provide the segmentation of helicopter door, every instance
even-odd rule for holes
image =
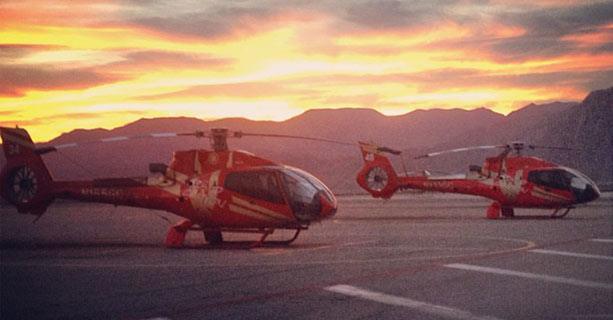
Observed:
[[[227,175],[224,182],[224,188],[252,198],[277,204],[284,204],[285,202],[277,182],[274,172],[266,171],[245,171],[241,172],[232,172]]]
[[[236,193],[231,196],[230,205],[230,211],[256,219],[266,221],[282,222],[292,220],[290,210],[284,198],[275,173],[268,170],[248,170],[250,171],[229,172],[224,179],[224,189]]]

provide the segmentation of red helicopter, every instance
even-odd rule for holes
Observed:
[[[360,142],[364,165],[357,177],[357,183],[374,197],[388,199],[398,190],[411,189],[466,194],[485,197],[494,200],[485,213],[487,218],[514,217],[514,208],[534,208],[553,209],[552,218],[562,218],[576,205],[592,201],[600,197],[600,191],[594,182],[579,171],[534,157],[520,155],[526,147],[533,149],[538,147],[520,142],[514,142],[504,145],[467,147],[431,153],[417,157],[415,159],[432,157],[444,154],[473,150],[496,149],[504,150],[497,156],[486,158],[483,167],[470,165],[468,174],[445,176],[433,176],[426,172],[422,175],[398,175],[387,157],[383,153],[400,155],[401,151]],[[567,149],[554,147],[539,147],[542,148]]]
[[[166,247],[182,247],[187,231],[201,230],[209,244],[218,244],[223,241],[222,232],[262,233],[261,239],[254,244],[262,244],[275,229],[295,230],[294,237],[286,241],[271,241],[265,242],[288,244],[295,240],[301,231],[307,229],[309,224],[333,216],[337,209],[337,200],[331,191],[319,180],[305,171],[261,158],[244,151],[229,151],[227,143],[227,137],[260,136],[318,140],[320,139],[294,136],[232,132],[226,129],[213,129],[209,132],[175,133],[163,133],[140,136],[107,138],[101,142],[126,140],[130,138],[192,136],[200,138],[210,138],[213,150],[197,150],[175,151],[170,165],[150,164],[149,169],[154,175],[149,177],[96,179],[91,181],[54,181],[40,155],[64,148],[78,146],[75,143],[37,148],[26,130],[19,128],[0,128],[0,134],[7,163],[0,173],[0,195],[17,208],[18,212],[42,215],[55,198],[61,198],[163,210],[185,218],[169,229],[165,243]]]

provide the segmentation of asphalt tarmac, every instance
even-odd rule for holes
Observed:
[[[312,226],[288,247],[280,246],[250,247],[248,240],[256,240],[256,235],[223,235],[226,239],[240,242],[218,246],[204,245],[201,232],[190,233],[186,249],[165,249],[163,242],[169,223],[177,220],[172,215],[155,211],[71,202],[56,203],[38,222],[32,223],[33,217],[19,214],[11,207],[0,207],[0,319],[587,319],[613,319],[613,194],[607,194],[589,206],[575,209],[565,219],[548,219],[549,210],[516,210],[517,218],[492,221],[484,218],[488,202],[478,198],[453,195],[422,194],[401,196],[389,201],[376,200],[361,196],[348,196],[339,198],[339,211],[334,218]],[[277,239],[289,238],[292,233],[274,232]]]

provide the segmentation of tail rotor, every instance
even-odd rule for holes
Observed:
[[[43,161],[40,154],[45,152],[36,148],[30,136],[24,129],[16,128],[0,128],[0,135],[2,139],[3,145],[2,145],[7,162],[5,166],[0,173],[0,195],[8,202],[15,205],[20,213],[30,213],[38,215],[42,214],[53,200],[52,189],[52,178]]]

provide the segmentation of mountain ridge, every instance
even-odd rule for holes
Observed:
[[[89,141],[117,136],[165,132],[190,132],[217,127],[221,127],[248,132],[301,135],[356,143],[354,148],[309,141],[303,141],[247,137],[229,140],[230,149],[242,149],[279,162],[302,168],[315,174],[337,192],[360,192],[354,181],[356,173],[362,164],[357,141],[369,141],[405,150],[405,160],[430,151],[485,144],[502,144],[516,139],[539,145],[564,146],[593,151],[587,152],[563,152],[552,150],[538,150],[537,156],[568,166],[576,168],[598,181],[613,181],[613,142],[611,124],[613,120],[613,88],[591,92],[582,102],[554,102],[540,105],[531,104],[505,116],[484,108],[468,110],[452,109],[417,110],[402,115],[386,116],[373,109],[320,109],[310,110],[284,121],[256,121],[243,118],[231,118],[206,121],[191,117],[144,118],[114,129],[73,130],[50,141],[51,144]],[[208,140],[184,137],[150,140],[142,139],[89,145],[46,155],[45,160],[57,179],[83,179],[146,175],[148,162],[169,162],[174,150],[209,148]],[[407,165],[409,171],[429,170],[451,172],[465,171],[469,164],[480,164],[489,152],[456,154],[424,161],[411,160]],[[79,168],[74,163],[84,164]]]

